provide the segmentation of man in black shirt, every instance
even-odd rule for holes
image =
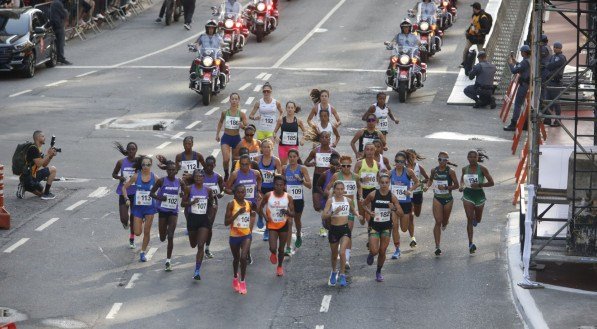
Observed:
[[[56,176],[56,168],[53,166],[48,166],[51,160],[56,154],[56,149],[52,147],[47,150],[47,155],[41,154],[41,148],[45,143],[45,135],[40,131],[34,131],[33,138],[34,145],[30,146],[27,152],[26,160],[28,169],[26,173],[22,175],[20,179],[21,185],[19,187],[40,197],[45,200],[54,199],[55,197],[50,191],[51,185]],[[40,182],[46,180],[45,190],[40,183]]]
[[[64,56],[65,34],[65,29],[64,25],[66,20],[68,16],[68,12],[65,8],[61,0],[53,0],[50,6],[50,22],[55,33],[56,41],[57,61],[65,65],[71,65],[72,63],[66,60]]]

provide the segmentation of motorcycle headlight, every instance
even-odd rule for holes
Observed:
[[[400,64],[405,65],[407,65],[410,61],[410,56],[404,54],[400,56],[399,60]]]
[[[261,2],[259,3],[258,3],[256,8],[257,8],[258,11],[265,11],[266,7],[265,3]]]
[[[231,29],[234,25],[234,23],[231,19],[227,19],[226,21],[225,19],[224,25],[227,29]]]
[[[213,63],[213,58],[209,56],[207,56],[203,58],[203,65],[206,66],[211,66]]]
[[[421,22],[420,25],[420,29],[423,31],[427,31],[429,28],[429,23],[427,22]]]

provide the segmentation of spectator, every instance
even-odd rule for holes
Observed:
[[[530,79],[530,63],[528,59],[531,53],[530,47],[527,45],[523,45],[520,49],[521,55],[523,58],[521,62],[516,62],[516,61],[512,53],[508,60],[508,63],[512,74],[519,74],[519,87],[516,94],[513,113],[511,121],[509,125],[503,128],[506,131],[514,131],[521,111],[521,108],[525,100],[528,91]]]
[[[474,85],[467,86],[464,90],[464,94],[475,101],[474,108],[481,108],[490,105],[491,110],[496,108],[495,98],[492,96],[494,87],[493,83],[496,71],[497,70],[495,65],[487,60],[487,56],[484,51],[480,51],[477,56],[479,62],[473,67],[468,76],[470,80],[476,79]]]
[[[52,159],[56,154],[57,150],[53,147],[50,147],[47,152],[47,156],[41,153],[41,148],[45,143],[45,135],[40,131],[35,131],[33,134],[33,141],[34,145],[31,145],[27,151],[26,159],[27,169],[24,174],[20,176],[20,182],[17,194],[19,198],[23,197],[24,191],[30,192],[40,197],[45,200],[53,199],[56,197],[50,191],[51,185],[56,176],[56,169],[54,166],[48,167]],[[45,190],[40,183],[40,182],[46,180]]]
[[[554,53],[550,58],[545,68],[547,71],[547,76],[545,80],[552,79],[546,82],[546,95],[548,100],[553,100],[559,95],[560,91],[559,87],[562,87],[562,82],[563,74],[567,59],[562,52],[562,44],[556,41],[553,45],[553,51]],[[546,110],[560,116],[561,112],[561,106],[556,102]],[[545,119],[543,124],[548,124],[554,127],[560,126],[560,123],[558,119],[553,120],[549,119]]]
[[[486,13],[481,7],[480,3],[476,2],[471,5],[473,8],[473,13],[470,25],[465,34],[466,36],[466,44],[463,51],[461,67],[463,67],[466,60],[467,53],[472,45],[477,45],[477,51],[484,51],[485,36],[490,32],[492,23],[491,20],[490,15]]]
[[[65,8],[61,0],[53,0],[50,7],[50,22],[55,33],[56,41],[57,61],[65,65],[71,65],[72,63],[66,60],[64,56],[65,36],[65,22],[68,17],[68,12]]]

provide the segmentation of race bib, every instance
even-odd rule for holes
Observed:
[[[345,189],[345,195],[348,196],[353,196],[357,194],[357,186],[356,181],[352,180],[339,180],[340,183],[341,181],[344,185]]]
[[[386,222],[390,221],[390,213],[391,213],[390,209],[386,208],[376,208],[375,211],[374,222]]]
[[[434,180],[433,186],[434,184],[434,193],[440,195],[449,194],[449,190],[439,190],[439,188],[437,187],[442,186],[446,187],[448,186],[448,182],[447,180],[443,180],[439,181],[438,180]]]
[[[365,172],[361,173],[361,181],[363,185],[370,186],[376,186],[377,182],[377,174],[375,173],[368,172]]]
[[[288,191],[287,192],[293,199],[294,200],[302,200],[303,198],[303,190],[302,186],[298,185],[288,185],[287,188]]]
[[[198,199],[198,203],[191,205],[191,213],[194,214],[201,215],[205,215],[207,212],[208,199],[204,197],[198,197],[198,198],[194,198],[193,201],[197,200]]]
[[[282,144],[287,145],[297,145],[298,139],[298,132],[289,132],[283,131],[282,134]]]
[[[258,152],[252,152],[254,153],[249,153],[250,160],[253,161],[258,157],[259,157],[260,153]]]
[[[465,174],[463,177],[465,187],[470,188],[472,184],[479,184],[478,175],[476,174]]]
[[[255,185],[253,184],[246,184],[248,185],[244,185],[246,189],[246,194],[245,198],[248,199],[253,199],[255,196]]]
[[[178,209],[179,201],[179,196],[175,194],[168,194],[164,193],[163,196],[166,197],[166,200],[161,202],[161,208],[173,210],[177,210]]]
[[[323,168],[328,168],[330,167],[330,163],[331,153],[316,153],[316,167]]]
[[[184,160],[186,161],[181,161],[181,168],[185,174],[189,174],[193,173],[194,170],[198,169],[197,162],[196,160]]]
[[[234,221],[233,225],[235,228],[246,229],[250,227],[250,214],[248,213],[245,213],[238,215],[236,219]]]
[[[336,211],[336,209],[340,208],[340,212],[332,216],[349,216],[350,212],[350,207],[348,202],[341,201],[343,202],[332,202],[332,212]]]
[[[408,189],[408,187],[407,186],[399,185],[392,185],[391,187],[392,193],[396,196],[399,201],[404,201],[408,198],[407,197],[405,193]]]
[[[225,119],[225,127],[226,129],[237,130],[240,128],[240,117],[228,116],[226,116]]]
[[[262,169],[261,171],[264,185],[265,184],[269,184],[273,183],[275,174],[273,170],[266,170]]]
[[[373,138],[365,137],[363,139],[363,149],[367,144],[372,143],[376,140],[377,140],[377,138]]]
[[[383,132],[388,132],[389,122],[387,117],[382,117],[384,118],[379,118],[378,125],[377,124],[377,129]]]
[[[152,204],[152,199],[150,196],[150,191],[138,190],[137,189],[135,196],[135,204],[139,206],[151,206]]]
[[[122,176],[127,180],[129,180],[135,173],[135,169],[131,167],[126,167],[128,168],[122,168]]]
[[[286,221],[285,216],[282,212],[283,209],[275,208],[274,209],[270,209],[271,213],[271,219],[274,223],[278,223]]]
[[[273,131],[275,127],[276,122],[276,118],[275,115],[261,115],[259,124],[260,126],[260,130],[269,131]]]
[[[220,194],[220,189],[218,184],[217,183],[209,184],[205,183],[204,185],[210,189],[212,193],[212,195],[216,196],[216,195]]]

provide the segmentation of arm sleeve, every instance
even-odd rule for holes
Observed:
[[[554,55],[554,59],[554,61],[550,61],[546,66],[547,69],[550,70],[554,70],[559,68],[565,64],[566,62],[566,58],[563,56],[558,56]],[[557,57],[558,59],[559,60],[555,60]]]
[[[482,68],[481,67],[479,64],[475,64],[477,65],[474,65],[470,72],[468,76],[470,80],[472,80],[481,73]]]

